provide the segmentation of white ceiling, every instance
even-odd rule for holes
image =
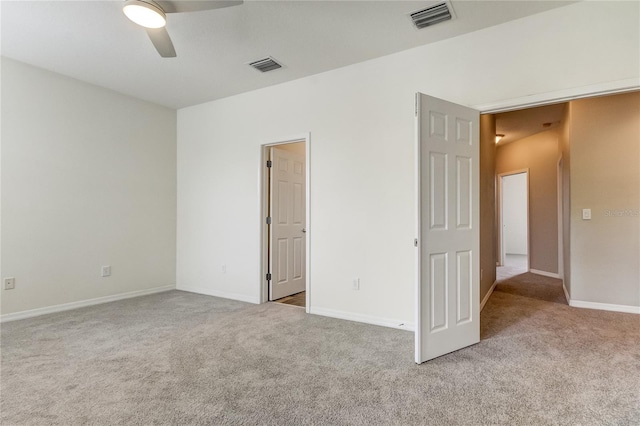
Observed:
[[[498,147],[538,133],[557,127],[563,118],[567,103],[561,103],[546,106],[531,108],[496,114],[496,134],[501,134],[505,136],[499,141]]]
[[[172,108],[179,108],[229,96],[318,73],[470,32],[568,4],[568,1],[452,1],[456,19],[422,30],[413,27],[407,14],[433,4],[433,0],[415,1],[247,1],[240,6],[195,13],[169,14],[167,26],[177,52],[178,58],[161,58],[151,44],[144,30],[126,19],[121,10],[122,1],[1,1],[1,55]],[[263,74],[249,67],[247,63],[270,55],[286,66],[282,69]]]

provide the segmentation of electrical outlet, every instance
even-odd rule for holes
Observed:
[[[15,278],[11,277],[4,279],[4,289],[6,290],[10,290],[15,289]]]
[[[107,277],[111,276],[111,266],[102,266],[101,271],[101,276],[103,277]]]
[[[354,280],[353,278],[352,286],[353,290],[359,290],[360,288],[360,280],[359,278],[355,278]]]

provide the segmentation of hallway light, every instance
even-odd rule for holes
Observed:
[[[496,134],[495,138],[495,142],[496,144],[505,136],[502,134]]]

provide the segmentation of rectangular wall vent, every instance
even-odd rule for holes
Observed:
[[[416,28],[421,29],[427,27],[452,19],[452,14],[448,5],[446,2],[442,2],[429,7],[428,8],[411,13],[410,16]]]
[[[276,62],[273,58],[269,57],[257,61],[251,62],[249,65],[258,70],[262,72],[266,72],[274,70],[282,67],[282,65]]]

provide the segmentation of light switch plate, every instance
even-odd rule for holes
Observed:
[[[591,218],[591,209],[583,209],[582,212],[582,219],[585,220],[590,220]]]

